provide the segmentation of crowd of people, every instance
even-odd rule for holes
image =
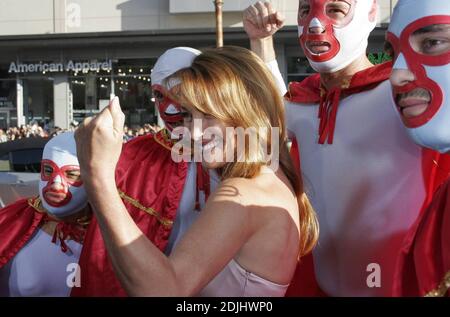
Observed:
[[[129,127],[126,124],[124,127],[124,142],[130,141],[131,140],[136,137],[150,134],[154,134],[158,132],[162,129],[161,127],[155,124],[144,124],[143,126],[139,126]]]
[[[11,127],[6,130],[0,129],[0,143],[24,138],[41,137],[48,137],[52,133],[36,123],[32,124],[29,124],[18,127]]]
[[[41,137],[43,138],[48,137],[52,137],[64,132],[75,131],[79,124],[75,122],[70,125],[69,129],[63,129],[58,127],[50,128],[46,126],[35,123],[23,125],[19,127],[11,127],[5,130],[0,128],[0,143],[26,138]],[[136,137],[150,134],[154,134],[161,130],[161,127],[155,124],[145,124],[142,126],[136,126],[128,127],[126,124],[124,127],[124,132],[123,139],[125,143]]]

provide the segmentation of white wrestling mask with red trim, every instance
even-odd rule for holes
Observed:
[[[338,71],[345,68],[362,55],[366,53],[369,35],[376,25],[377,17],[377,11],[376,2],[372,0],[308,0],[309,4],[308,8],[299,7],[298,24],[299,40],[305,54],[311,65],[317,72],[324,73],[329,73]],[[312,32],[313,29],[324,31],[322,33]]]
[[[167,88],[165,85],[165,80],[171,75],[180,70],[191,66],[193,61],[201,52],[195,49],[186,47],[177,47],[166,51],[157,61],[151,74],[152,88],[155,99],[155,103],[158,109],[160,115],[166,126],[169,131],[172,131],[176,125],[183,122],[183,117],[181,113],[181,107],[176,103],[167,97]]]
[[[86,192],[82,181],[80,177],[80,169],[76,151],[76,145],[73,132],[67,132],[53,137],[46,145],[43,152],[41,167],[41,178],[39,182],[39,194],[44,208],[52,215],[58,218],[66,217],[74,214],[86,207],[88,201]]]
[[[419,115],[408,117],[402,116],[402,120],[411,138],[419,145],[437,150],[443,153],[450,152],[450,50],[446,50],[438,55],[432,54],[425,54],[412,47],[410,39],[414,32],[433,25],[450,25],[450,1],[434,0],[400,0],[395,8],[387,34],[387,39],[393,47],[395,55],[394,70],[408,70],[413,73],[415,79],[402,86],[394,86],[393,91],[395,100],[402,95],[421,91],[426,94],[429,101],[426,110]],[[403,110],[398,106],[399,112]]]

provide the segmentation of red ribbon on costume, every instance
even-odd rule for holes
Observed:
[[[319,114],[318,116],[320,121],[319,128],[319,144],[324,144],[328,137],[328,145],[333,143],[336,120],[337,114],[341,93],[341,89],[334,88],[329,92],[320,97]]]
[[[70,239],[80,243],[83,241],[84,234],[84,230],[78,226],[73,224],[69,224],[64,222],[59,222],[56,226],[53,234],[52,243],[56,243],[59,238],[62,252],[66,253],[70,249],[67,245],[65,241],[70,237]]]
[[[329,145],[333,143],[337,114],[341,97],[343,97],[373,89],[381,83],[389,78],[392,67],[392,62],[389,62],[377,65],[361,71],[354,74],[348,87],[336,87],[327,92],[321,86],[320,75],[315,74],[307,78],[303,81],[290,84],[288,92],[284,98],[292,102],[306,104],[315,104],[319,103],[318,119],[320,120],[319,125],[319,138],[318,143],[323,145],[326,141]]]

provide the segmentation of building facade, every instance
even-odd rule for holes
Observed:
[[[157,57],[167,49],[175,46],[208,47],[215,45],[215,20],[213,0],[13,0],[0,0],[0,128],[34,122],[67,128],[72,121],[80,121],[85,117],[97,113],[107,104],[111,95],[119,95],[128,126],[134,126],[156,122],[157,116],[151,95],[150,74]],[[299,46],[297,36],[297,0],[272,0],[273,5],[286,16],[287,24],[276,36],[275,41],[278,60],[286,81],[300,80],[312,72]],[[248,41],[242,26],[242,11],[255,0],[224,0],[224,44],[248,47]],[[370,38],[369,51],[377,53],[382,51],[385,31],[396,0],[378,0],[380,8],[379,25]]]

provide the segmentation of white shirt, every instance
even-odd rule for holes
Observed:
[[[51,236],[39,228],[30,240],[16,255],[11,261],[0,270],[0,296],[24,296],[29,297],[40,296],[65,297],[70,295],[72,285],[66,281],[75,275],[73,268],[78,262],[82,247],[82,245],[74,241],[70,240],[65,242],[72,252],[62,253],[60,244],[53,244]]]

